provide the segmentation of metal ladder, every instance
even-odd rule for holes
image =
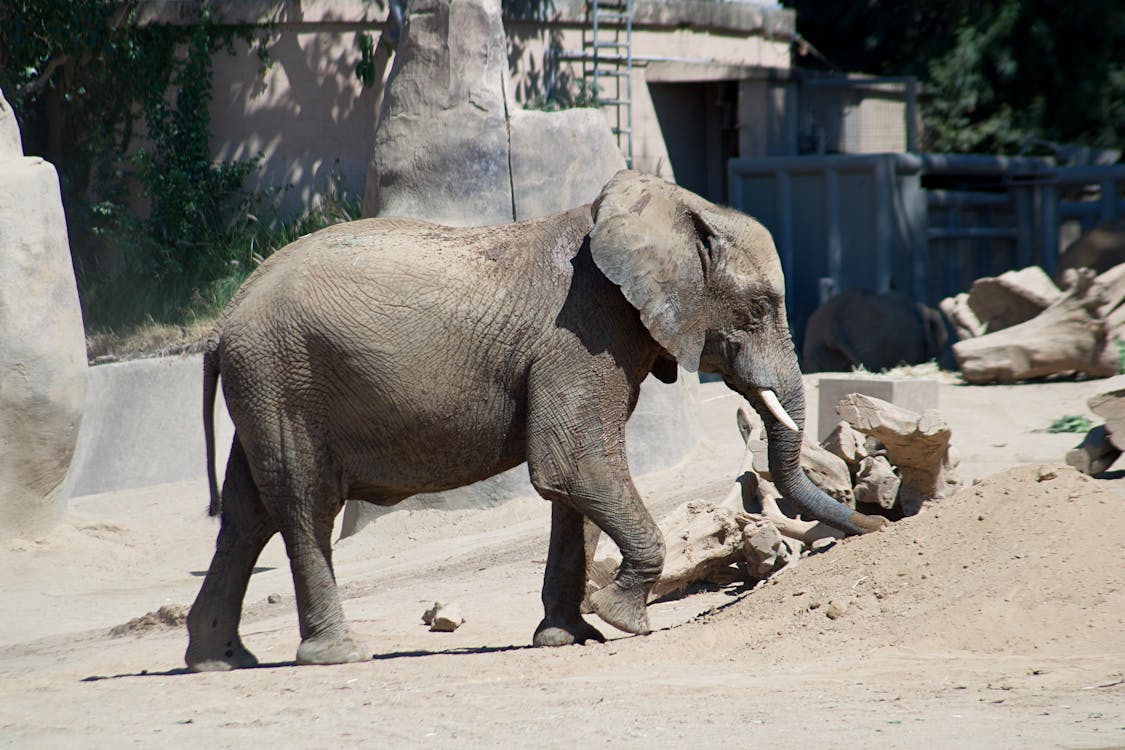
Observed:
[[[591,83],[594,100],[600,106],[613,108],[611,127],[630,169],[633,165],[632,87],[633,62],[631,45],[633,0],[590,0],[587,8],[589,23],[582,31],[582,52],[576,55],[566,55],[571,59],[581,59],[583,79]]]

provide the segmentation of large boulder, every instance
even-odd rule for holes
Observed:
[[[581,108],[557,112],[513,111],[510,118],[512,179],[516,220],[531,219],[557,212],[592,201],[615,173],[625,167],[624,159],[602,113],[595,109]]]
[[[396,51],[377,126],[364,201],[364,215],[416,218],[450,225],[467,226],[510,222],[513,216],[507,120],[507,62],[504,42],[496,43],[501,25],[499,0],[416,0],[410,4],[403,35]]]
[[[86,353],[83,325],[72,266],[57,173],[52,165],[36,157],[23,157],[19,134],[10,107],[0,92],[0,538],[34,533],[48,525],[64,508],[67,495],[65,482],[80,426],[86,374]]]
[[[459,226],[486,225],[539,217],[592,201],[611,176],[626,165],[604,116],[598,110],[579,109],[553,113],[521,111],[512,99],[499,0],[420,0],[410,4],[401,42],[397,49],[376,131],[363,208],[364,216],[406,217]]]

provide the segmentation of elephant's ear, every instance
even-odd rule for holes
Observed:
[[[621,171],[607,184],[593,205],[594,227],[590,234],[590,248],[594,261],[607,278],[620,287],[625,297],[639,312],[642,321],[653,338],[688,371],[697,371],[706,332],[704,290],[705,274],[711,249],[706,222],[684,200],[702,201],[690,193],[657,177],[630,171]]]

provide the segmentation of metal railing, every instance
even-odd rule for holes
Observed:
[[[771,230],[782,261],[794,330],[802,330],[805,318],[830,294],[854,287],[883,292],[896,288],[934,306],[945,297],[968,289],[974,279],[1036,264],[1052,273],[1059,255],[1060,223],[1077,220],[1085,231],[1095,224],[1125,216],[1125,165],[1093,167],[1061,167],[1039,158],[948,155],[874,154],[735,159],[729,163],[731,204],[760,220]]]
[[[581,61],[583,80],[589,84],[597,105],[610,109],[611,128],[625,157],[627,166],[633,168],[632,76],[633,70],[632,37],[633,0],[590,0],[588,7],[588,26],[582,28],[582,51],[560,52],[559,59]]]

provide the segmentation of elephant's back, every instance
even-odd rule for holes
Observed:
[[[501,286],[518,292],[520,286],[548,283],[567,284],[572,270],[570,263],[593,224],[588,205],[567,212],[535,220],[502,225],[460,228],[437,225],[411,219],[389,218],[363,219],[334,225],[304,236],[271,256],[251,275],[232,303],[241,302],[247,297],[301,296],[365,284],[369,294],[421,292],[427,286],[450,290],[462,287]]]
[[[373,381],[407,378],[418,382],[496,377],[484,372],[498,361],[518,370],[521,357],[530,357],[550,334],[572,283],[573,263],[591,224],[588,206],[544,219],[490,227],[450,228],[407,219],[369,219],[339,224],[301,238],[267,259],[241,288],[219,322],[219,344],[227,361],[284,363],[289,356],[306,357],[360,373]]]

